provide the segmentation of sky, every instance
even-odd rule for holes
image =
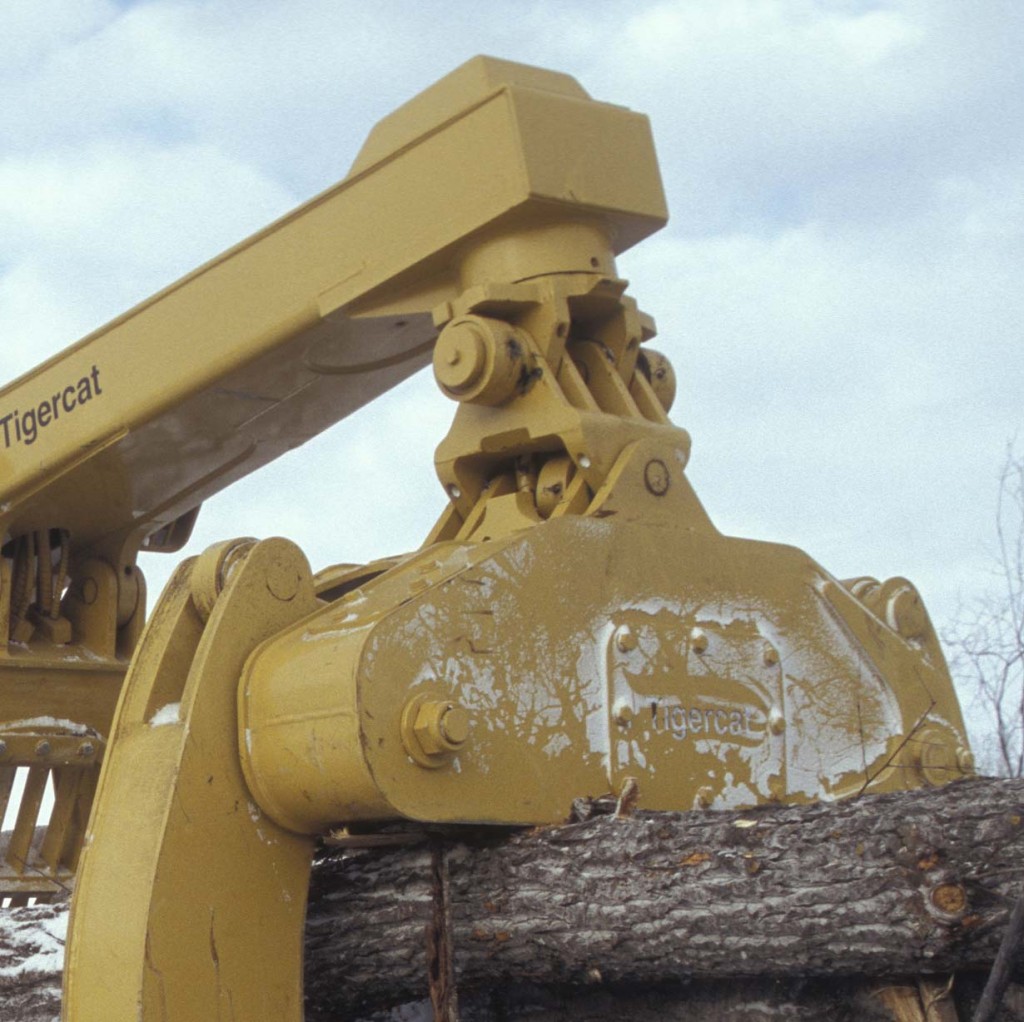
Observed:
[[[4,0],[0,36],[0,368],[5,379],[19,374],[343,177],[373,123],[472,55],[484,53],[569,72],[594,96],[650,115],[671,215],[669,226],[619,259],[619,271],[660,330],[654,346],[671,357],[681,385],[672,418],[694,438],[688,476],[722,532],[800,546],[837,577],[906,575],[918,585],[940,630],[991,583],[997,480],[1007,445],[1022,434],[1024,287],[1024,6],[1015,0],[701,0],[480,3],[350,3],[343,0]],[[299,543],[314,565],[367,560],[417,547],[445,502],[431,460],[454,411],[427,371],[299,450],[207,502],[187,554],[227,537],[285,535]],[[157,590],[177,559],[149,555],[142,566]]]

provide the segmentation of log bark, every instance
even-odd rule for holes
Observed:
[[[0,910],[0,1018],[6,1022],[51,1022],[60,1015],[61,974],[66,933],[68,903],[64,903]]]
[[[407,846],[325,850],[314,868],[306,936],[307,1021],[459,1018],[463,1022],[595,1022],[612,1019],[759,1022],[776,1019],[893,1020],[893,1003],[927,1005],[956,973],[946,1005],[956,1004],[959,1022],[969,1021],[1024,878],[1024,782],[982,780],[932,790],[856,799],[842,803],[715,813],[610,815],[524,832],[446,829],[411,835]],[[0,911],[0,1017],[18,1022],[51,1022],[59,1008],[59,976],[51,951],[60,934],[61,905]],[[997,1019],[1024,1020],[1024,991],[1012,983]],[[902,1015],[925,1022],[948,1018],[936,1007],[933,1015]],[[921,975],[932,977],[919,997]]]
[[[430,996],[431,952],[440,925],[453,961],[455,990],[464,1010],[483,1018],[516,1018],[536,1010],[486,1015],[486,1001],[494,990],[529,1000],[573,992],[579,1003],[670,989],[667,1003],[702,997],[697,989],[729,990],[742,980],[747,999],[767,998],[789,1008],[762,1017],[793,1017],[799,998],[850,1001],[852,991],[908,976],[982,972],[993,962],[1008,915],[1024,879],[1024,782],[980,780],[929,790],[799,807],[767,807],[741,812],[597,816],[584,822],[497,837],[493,832],[440,833],[418,847],[326,855],[315,868],[307,927],[308,1022],[363,1015],[397,1003]],[[434,876],[440,863],[446,879],[446,903],[438,906]],[[682,1013],[688,1018],[733,1017],[698,1012],[691,1004]],[[955,986],[973,990],[976,982],[965,974]],[[843,1018],[836,1004],[822,1018]],[[660,1001],[652,1011],[672,1018]],[[862,1007],[850,1017],[870,1018]]]

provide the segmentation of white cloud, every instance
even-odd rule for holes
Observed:
[[[52,54],[60,51],[82,38],[100,29],[116,17],[119,10],[117,4],[104,0],[6,0],[2,13],[2,32],[0,36],[0,80],[15,80],[36,68]]]
[[[186,245],[202,245],[209,240],[222,245],[224,238],[252,229],[295,204],[296,198],[250,165],[239,163],[209,143],[166,145],[134,142],[94,144],[62,157],[38,156],[0,160],[0,225],[7,245],[17,246],[29,238],[33,244],[79,245],[102,228],[122,241],[124,261],[152,263],[167,258],[159,254]],[[187,220],[174,214],[175,207],[188,209],[195,215]],[[236,195],[245,195],[245,206],[230,200]],[[214,216],[222,223],[209,223]]]
[[[296,197],[253,165],[242,163],[208,143],[163,145],[131,139],[88,144],[70,153],[0,158],[0,345],[7,371],[22,371],[113,317],[295,205]]]

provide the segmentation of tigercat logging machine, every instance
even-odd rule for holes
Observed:
[[[616,274],[615,256],[664,225],[667,213],[647,118],[593,99],[569,76],[479,57],[420,94],[375,127],[347,179],[0,390],[0,776],[5,804],[18,768],[27,778],[0,874],[3,896],[14,906],[74,888],[65,968],[64,1019],[197,1022],[230,1003],[234,1018],[299,1022],[302,937],[311,854],[327,829],[404,822],[522,825],[563,821],[573,799],[634,786],[642,809],[682,810],[815,800],[940,783],[972,771],[962,718],[935,634],[916,591],[906,579],[837,581],[797,548],[721,536],[685,476],[691,439],[666,416],[675,391],[670,364],[646,345],[655,330]],[[178,567],[147,621],[138,552],[179,550],[204,499],[360,408],[430,362],[439,387],[458,407],[435,461],[448,504],[420,549],[385,561],[313,571],[289,540],[228,539]],[[56,795],[46,829],[36,828],[49,779]]]

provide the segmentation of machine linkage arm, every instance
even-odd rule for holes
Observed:
[[[442,328],[433,354],[434,375],[442,391],[460,403],[451,431],[437,450],[436,466],[451,502],[427,542],[491,538],[568,513],[586,513],[627,446],[644,438],[665,438],[677,448],[683,466],[689,453],[689,436],[666,417],[675,393],[674,373],[665,357],[640,345],[654,335],[653,321],[639,313],[633,300],[623,295],[625,281],[587,274],[546,275],[520,284],[481,285],[435,311],[435,320]]]
[[[282,540],[225,542],[182,564],[167,585],[128,673],[76,885],[65,971],[64,1018],[73,1022],[127,1018],[166,1022],[219,1018],[301,1020],[302,927],[314,838],[285,830],[264,815],[244,781],[237,727],[238,678],[253,648],[318,606],[309,565],[294,545]]]

